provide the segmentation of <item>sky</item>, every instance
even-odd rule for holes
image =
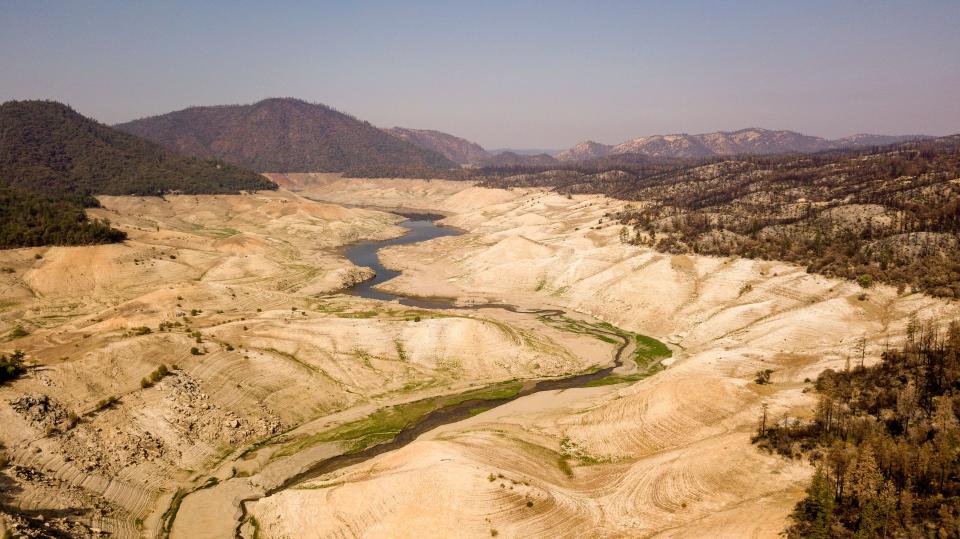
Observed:
[[[0,100],[45,98],[66,102],[83,114],[109,124],[198,105],[251,103],[267,97],[296,97],[329,105],[377,125],[437,129],[473,140],[488,148],[564,148],[586,139],[612,143],[650,134],[696,133],[752,127],[787,129],[833,138],[859,133],[944,135],[960,131],[960,0],[866,1],[577,1],[309,2],[179,1],[0,0]]]

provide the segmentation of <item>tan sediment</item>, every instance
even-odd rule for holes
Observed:
[[[772,537],[780,533],[811,472],[809,465],[764,454],[749,443],[762,403],[768,403],[775,417],[808,410],[814,401],[805,381],[827,367],[841,367],[856,351],[857,340],[866,336],[868,361],[875,361],[885,344],[901,339],[908,316],[956,316],[956,307],[918,295],[899,296],[886,286],[870,289],[862,302],[858,285],[823,278],[784,263],[688,256],[674,257],[618,243],[619,226],[603,216],[626,204],[597,196],[565,196],[533,190],[489,193],[451,182],[327,179],[321,186],[303,188],[313,198],[344,202],[378,196],[378,206],[412,206],[452,213],[444,222],[468,230],[470,234],[384,250],[383,261],[405,273],[383,287],[409,294],[434,293],[478,301],[499,301],[526,306],[556,306],[591,314],[626,329],[674,343],[678,350],[669,370],[633,385],[538,394],[440,429],[395,452],[258,501],[250,507],[266,536],[360,536],[437,537],[489,534],[490,529],[505,537],[601,536]],[[774,385],[759,387],[751,381],[760,368],[774,369]],[[566,476],[557,461],[564,454],[573,476]],[[427,188],[441,197],[426,196]]]
[[[413,295],[457,297],[466,302],[499,302],[530,308],[557,307],[671,343],[675,352],[668,369],[639,383],[539,393],[432,431],[405,447],[247,504],[264,537],[357,536],[377,537],[522,536],[775,536],[810,476],[809,466],[760,453],[748,441],[763,401],[776,416],[805,411],[814,400],[803,380],[856,354],[857,339],[866,335],[868,361],[902,336],[908,316],[956,315],[955,307],[920,295],[898,296],[891,288],[872,288],[861,302],[859,286],[814,276],[788,264],[690,256],[680,258],[618,243],[619,227],[604,216],[626,204],[597,196],[564,196],[536,190],[490,190],[459,182],[342,179],[334,175],[288,175],[283,179],[299,191],[236,196],[145,198],[103,197],[104,209],[92,210],[131,234],[124,245],[0,251],[1,276],[0,332],[22,324],[32,335],[0,344],[3,350],[22,348],[42,367],[0,391],[0,436],[15,465],[44,471],[51,479],[23,481],[13,506],[27,509],[103,505],[103,514],[83,517],[123,538],[156,534],[175,489],[198,489],[214,476],[219,483],[184,497],[172,530],[173,537],[220,537],[234,532],[241,498],[256,498],[311,464],[342,451],[338,444],[318,443],[285,457],[279,448],[388,406],[510,379],[555,376],[608,362],[611,346],[591,337],[559,331],[528,315],[497,309],[443,311],[415,322],[405,306],[324,294],[365,275],[337,253],[346,242],[398,235],[397,217],[338,204],[358,204],[442,212],[468,234],[384,250],[383,261],[404,273],[383,287]],[[18,395],[43,393],[79,415],[110,395],[121,397],[118,405],[88,416],[66,434],[48,433],[7,406]],[[159,322],[183,320],[184,312],[204,343],[181,331],[157,333]],[[161,363],[180,369],[146,390],[139,382]],[[751,381],[760,368],[774,369],[773,385],[759,387]],[[131,330],[143,324],[155,331],[138,337]],[[190,346],[207,347],[206,355],[190,355]]]

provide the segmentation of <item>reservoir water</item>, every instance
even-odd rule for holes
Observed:
[[[462,235],[463,231],[454,228],[438,226],[435,221],[444,216],[429,214],[402,214],[409,219],[399,224],[409,231],[403,236],[386,240],[361,242],[348,247],[345,252],[345,257],[355,265],[369,267],[375,271],[375,277],[352,287],[348,292],[365,298],[386,301],[400,299],[402,303],[408,304],[412,303],[409,299],[378,290],[374,287],[401,274],[397,271],[387,268],[380,261],[379,252],[382,248],[421,242],[440,237]],[[440,305],[432,306],[437,309],[450,302],[436,301]]]

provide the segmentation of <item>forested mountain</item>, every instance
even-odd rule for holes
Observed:
[[[102,223],[87,221],[82,208],[97,205],[94,194],[114,194],[157,195],[173,191],[188,193],[235,193],[241,190],[275,189],[276,185],[258,174],[226,164],[182,157],[153,143],[113,129],[86,118],[65,105],[49,101],[12,101],[0,105],[0,248],[31,245],[100,243],[123,239],[123,234]]]
[[[443,155],[448,159],[459,164],[465,164],[478,163],[490,157],[491,154],[478,144],[462,138],[435,130],[413,129],[396,127],[383,130],[387,133],[412,143],[423,148],[437,152]]]
[[[118,129],[155,141],[170,149],[184,154],[206,159],[220,159],[241,166],[264,172],[341,172],[354,167],[429,167],[441,169],[455,167],[455,163],[440,154],[386,133],[370,124],[326,106],[289,98],[272,98],[250,105],[234,105],[195,107],[117,125]]]
[[[603,193],[622,199],[639,201],[632,209],[613,216],[624,224],[622,240],[667,251],[785,260],[806,266],[810,272],[859,280],[866,288],[876,279],[944,297],[960,297],[960,135],[925,141],[911,142],[873,150],[838,150],[808,155],[738,157],[734,159],[695,162],[680,160],[627,164],[604,160],[562,170],[534,170],[523,174],[513,169],[496,175],[487,169],[486,186],[549,186],[566,193]]]
[[[613,146],[587,141],[557,155],[561,161],[572,161],[597,158],[620,154],[637,154],[650,157],[671,158],[701,158],[722,156],[800,153],[812,153],[835,149],[848,149],[887,145],[912,140],[931,138],[918,135],[894,136],[860,134],[834,140],[811,136],[790,131],[749,128],[731,132],[717,132],[693,135],[683,134],[657,135],[635,138]]]

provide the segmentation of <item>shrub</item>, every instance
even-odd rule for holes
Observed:
[[[25,372],[24,361],[24,352],[20,350],[15,350],[10,357],[4,355],[0,355],[0,384],[10,380],[14,380],[20,376]]]
[[[755,381],[759,385],[769,384],[771,380],[771,376],[774,371],[771,369],[764,369],[757,371]]]
[[[119,402],[119,398],[115,396],[110,396],[106,398],[99,401],[98,402],[93,411],[96,412],[109,408]]]
[[[141,379],[141,387],[145,389],[150,387],[159,381],[164,377],[169,374],[169,370],[165,364],[160,364],[148,377]]]
[[[193,355],[202,355],[203,353],[199,348],[195,347],[191,347],[190,352]]]
[[[12,339],[20,338],[29,335],[29,332],[22,327],[18,325],[14,329],[10,331],[9,336]]]
[[[164,321],[159,324],[159,331],[163,332],[168,331],[175,327],[183,325],[178,321],[170,322],[172,321]]]

